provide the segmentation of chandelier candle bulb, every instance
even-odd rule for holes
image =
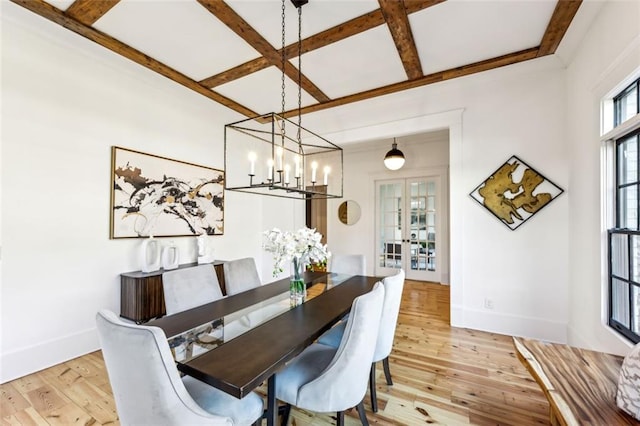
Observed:
[[[279,172],[283,170],[283,148],[281,147],[277,147],[276,150],[276,154],[278,161],[278,169],[277,169]]]
[[[286,164],[284,167],[284,183],[285,185],[289,185],[290,181],[290,170],[291,168],[289,164]]]
[[[328,184],[328,177],[331,170],[332,169],[328,166],[325,166],[323,170],[324,170],[324,185],[327,186]]]
[[[315,161],[314,160],[311,164],[311,169],[312,173],[311,178],[311,183],[315,183],[316,181],[316,176],[318,165],[319,164]]]
[[[255,164],[257,157],[256,153],[252,151],[253,152],[249,152],[250,170],[250,175],[253,176],[255,175]]]
[[[268,169],[267,176],[267,180],[271,181],[272,180],[273,172],[273,167],[274,163],[272,159],[270,159],[267,161]]]
[[[296,178],[300,178],[300,156],[296,154],[294,157],[295,169],[295,176]]]

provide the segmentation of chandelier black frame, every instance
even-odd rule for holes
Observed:
[[[253,193],[288,198],[304,199],[341,198],[343,194],[343,149],[320,136],[275,113],[269,113],[264,115],[225,125],[225,170],[227,170],[226,183],[232,185],[236,182],[246,182],[235,186],[225,186],[227,190]],[[270,165],[266,173],[262,173],[259,178],[255,170],[255,164],[249,159],[250,166],[239,173],[229,173],[236,166],[229,164],[230,151],[236,142],[230,140],[234,134],[242,135],[244,146],[252,143],[255,151],[265,153]],[[299,140],[278,131],[284,122],[286,127],[295,127],[296,133],[299,130],[308,136]],[[287,158],[293,159],[294,169],[287,168]],[[318,169],[321,164],[331,164],[334,168],[330,168]]]

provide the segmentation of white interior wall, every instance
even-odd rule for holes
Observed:
[[[222,124],[239,119],[236,114],[8,2],[2,2],[2,197],[2,337],[0,381],[5,381],[98,348],[93,317],[99,308],[119,309],[119,273],[137,269],[138,240],[108,240],[110,146],[119,145],[212,167],[222,167]],[[569,290],[576,302],[600,298],[599,272],[590,266],[600,261],[598,238],[584,242],[585,229],[599,229],[591,211],[598,210],[597,175],[592,157],[580,158],[586,138],[574,128],[593,115],[594,95],[588,81],[567,90],[566,73],[558,58],[549,57],[304,116],[304,127],[335,136],[329,139],[338,143],[353,141],[352,134],[366,141],[403,133],[401,126],[415,118],[427,123],[420,131],[432,131],[429,118],[464,108],[461,128],[455,130],[455,146],[450,146],[451,242],[452,323],[457,326],[564,341],[569,317]],[[467,194],[513,153],[568,191],[515,232],[511,231],[473,201]],[[302,224],[301,208],[291,201],[227,192],[224,236],[214,238],[217,258],[257,257],[264,281],[271,268],[260,247],[262,231],[270,227]],[[630,37],[613,21],[629,22],[638,37],[638,2],[608,2],[602,21],[608,23],[591,35],[596,58],[584,64],[578,59],[569,71],[576,80],[591,66],[605,70],[604,60],[622,53]],[[611,351],[621,350],[612,340],[601,341],[589,332],[591,325],[573,305],[570,326],[580,328],[580,344]],[[196,259],[194,238],[176,238],[182,263]],[[589,101],[579,114],[570,115],[571,162],[567,151],[566,102],[568,92],[570,106]],[[482,309],[487,296],[495,302],[493,311]],[[374,129],[384,124],[390,133],[382,135]],[[569,182],[569,164],[578,171]],[[569,263],[569,226],[573,253]],[[590,307],[584,316],[600,313]]]
[[[463,109],[461,134],[450,148],[451,246],[451,294],[452,325],[558,341],[566,341],[568,286],[568,204],[566,195],[562,195],[516,231],[511,231],[467,195],[512,155],[516,155],[566,190],[568,176],[564,143],[564,72],[558,59],[550,57],[444,83],[360,103],[344,111],[340,118],[347,114],[355,120],[370,119],[371,125],[362,124],[357,130],[338,132],[334,134],[338,143],[355,136],[361,140],[378,139],[381,131],[403,131],[403,126],[414,126],[411,119],[395,119],[401,104],[406,118],[410,110],[414,121],[429,121],[429,117],[441,115],[447,111]],[[484,309],[484,301],[491,298],[493,309]],[[322,122],[331,123],[325,116]]]
[[[640,2],[628,1],[610,1],[604,5],[581,44],[566,72],[567,88],[567,130],[569,155],[570,185],[569,208],[571,220],[569,224],[570,242],[570,314],[568,340],[571,345],[591,347],[597,350],[620,353],[628,352],[629,342],[623,340],[606,325],[607,275],[606,251],[601,250],[607,244],[603,212],[601,208],[601,175],[600,108],[601,100],[617,87],[626,79],[633,75],[637,78],[640,73]]]
[[[2,195],[4,199],[2,219],[3,259],[1,296],[2,334],[0,381],[12,379],[98,348],[94,317],[99,308],[108,308],[119,313],[120,273],[140,269],[139,258],[140,239],[109,240],[110,147],[115,145],[216,168],[223,168],[223,125],[240,117],[235,113],[88,41],[9,2],[2,2]],[[251,256],[257,259],[259,270],[263,271],[262,231],[272,226],[272,217],[281,225],[303,219],[303,209],[282,208],[276,216],[265,197],[227,191],[225,195],[225,235],[211,238],[217,259],[230,259]],[[163,238],[164,243],[173,240],[179,248],[181,263],[194,262],[197,255],[196,237]],[[269,281],[272,275],[263,273],[262,278]]]

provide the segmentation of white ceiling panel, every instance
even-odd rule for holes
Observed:
[[[59,9],[64,11],[75,1],[73,0],[47,0],[46,2]]]
[[[281,102],[281,83],[282,73],[277,67],[270,67],[263,70],[214,88],[215,91],[247,107],[259,114],[282,111]],[[290,110],[298,107],[298,86],[291,80],[285,76],[285,110]],[[302,107],[318,102],[303,90],[302,93]]]
[[[386,25],[381,25],[368,31],[358,34],[347,39],[310,52],[302,56],[302,71],[309,78],[330,98],[336,98],[383,86],[408,79],[392,38]],[[292,63],[297,65],[297,59],[293,59]]]
[[[311,0],[302,7],[302,39],[318,33],[379,8],[377,0]],[[282,2],[277,0],[228,0],[227,3],[246,21],[255,29],[273,46],[279,49],[282,45],[282,20],[281,13]],[[298,12],[289,0],[285,0],[286,31],[285,37],[286,45],[296,42],[298,37]]]
[[[257,52],[223,24],[219,20],[196,1],[125,0],[120,2],[94,24],[94,27],[139,50],[159,61],[179,71],[195,80],[203,79],[260,56]]]
[[[259,114],[280,110],[281,72],[274,66],[263,69],[273,57],[266,51],[264,58],[250,43],[261,49],[260,41],[249,35],[247,42],[228,28],[196,0],[121,0],[92,26],[197,81],[223,73],[220,81],[227,82],[212,89],[234,101],[229,107],[242,114],[245,107]],[[451,0],[431,6],[428,0],[404,0],[405,4],[421,11],[408,15],[413,37],[399,40],[402,47],[411,49],[415,43],[423,73],[427,75],[522,51],[539,46],[555,10],[558,18],[548,35],[553,43],[560,42],[580,6],[580,2],[556,0]],[[378,0],[311,0],[301,8],[303,14],[301,38],[307,38],[336,27],[344,30],[345,39],[325,40],[328,44],[306,53],[302,59],[302,73],[330,99],[320,102],[304,91],[302,97],[303,106],[317,105],[314,111],[337,106],[331,100],[359,94],[340,103],[378,96],[384,86],[394,85],[394,90],[406,90],[421,84],[428,84],[433,80],[409,81],[388,26],[376,20],[350,21],[374,11],[378,19],[383,14]],[[298,35],[297,10],[289,0],[216,0],[225,1],[234,12],[276,49],[281,47],[282,28],[281,23],[283,3],[286,11],[286,45],[294,45]],[[288,112],[297,106],[297,85],[287,77],[286,103],[285,108]],[[386,13],[395,31],[397,23],[405,18],[402,8],[389,7]],[[97,3],[81,4],[88,17],[101,13]],[[61,10],[67,10],[74,0],[45,0]],[[55,13],[51,16],[34,7],[34,12],[59,23],[65,18]],[[80,26],[71,30],[91,38],[91,29]],[[572,37],[575,42],[587,30],[589,24],[583,24]],[[565,42],[565,55],[570,55],[578,43],[574,42],[570,46]],[[225,18],[233,28],[239,26],[233,15]],[[145,67],[154,68],[139,58],[131,58]],[[297,68],[297,58],[290,58],[290,63]],[[501,65],[493,62],[488,65],[489,69]],[[516,62],[530,59],[518,56]],[[28,8],[30,3],[18,3]],[[405,37],[401,30],[397,37]]]
[[[540,0],[534,1],[490,1],[451,0],[410,15],[409,18],[424,74],[428,74],[499,56],[539,45],[556,5],[555,1]]]

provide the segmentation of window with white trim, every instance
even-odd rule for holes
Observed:
[[[613,98],[613,119],[614,129],[609,133],[614,147],[614,173],[615,179],[614,192],[614,227],[608,230],[609,290],[609,307],[608,322],[611,327],[634,343],[640,342],[640,224],[639,220],[640,204],[640,113],[640,79],[637,79]]]

